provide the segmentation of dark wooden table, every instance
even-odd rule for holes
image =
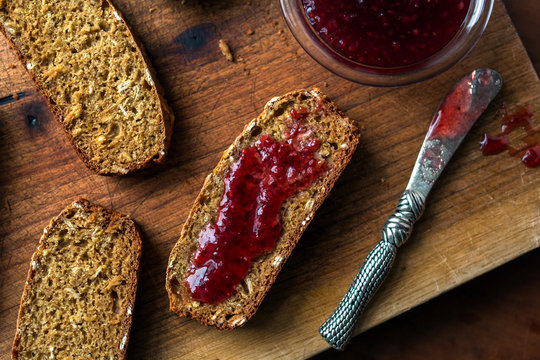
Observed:
[[[366,255],[385,218],[391,211],[410,173],[409,163],[416,156],[425,128],[424,125],[454,76],[469,67],[502,65],[508,80],[503,91],[509,103],[532,102],[540,119],[538,80],[529,71],[520,46],[516,46],[513,28],[508,27],[500,7],[492,24],[492,37],[486,37],[464,63],[430,81],[432,95],[426,97],[422,86],[411,86],[399,90],[371,89],[347,82],[318,67],[298,46],[279,15],[278,0],[181,1],[180,0],[114,0],[144,42],[178,117],[170,155],[165,166],[121,180],[96,176],[84,169],[54,123],[50,112],[3,41],[4,73],[0,72],[3,95],[26,92],[20,99],[5,105],[0,118],[0,359],[8,358],[21,293],[29,261],[43,227],[70,200],[82,196],[132,215],[145,231],[145,249],[139,279],[139,292],[129,348],[129,359],[239,358],[242,351],[245,359],[269,359],[312,355],[324,342],[315,331],[339,297],[335,291],[349,284],[342,272],[353,274],[358,265],[355,256]],[[216,332],[168,312],[168,302],[163,285],[167,257],[206,174],[214,167],[221,153],[268,98],[297,87],[328,84],[326,91],[352,118],[364,121],[363,148],[313,223],[255,318],[244,328],[234,332]],[[540,358],[540,251],[533,252],[355,338],[346,353],[326,352],[316,359],[422,359]],[[437,211],[435,198],[415,231],[417,241],[409,243],[405,251],[439,249],[429,244],[451,245],[455,258],[441,257],[437,269],[442,276],[423,287],[426,276],[416,282],[399,281],[406,271],[418,276],[426,261],[439,261],[425,251],[422,260],[404,254],[387,283],[394,281],[402,286],[380,290],[382,309],[393,315],[472,277],[472,272],[456,271],[457,264],[477,265],[476,272],[510,257],[500,257],[496,251],[476,262],[459,255],[459,242],[418,241],[431,229],[430,220],[443,230],[445,221],[481,226],[479,211],[485,208],[471,190],[450,210],[440,206]],[[524,184],[530,190],[540,179],[540,169],[527,169],[525,177],[512,169],[525,170],[510,157],[481,158],[473,139],[462,146],[460,159],[453,160],[434,195],[442,199],[458,197],[467,182],[454,182],[452,187],[449,174],[464,175],[465,159],[477,159],[485,165],[483,173],[512,180],[498,181],[487,190],[496,190],[498,199],[519,196],[520,201],[506,201],[513,213],[527,205],[540,207],[538,192],[521,190]],[[540,69],[540,44],[536,40],[540,0],[506,0],[538,71]],[[482,236],[484,250],[497,247],[502,253],[513,253],[528,241],[533,242],[539,228],[529,229],[536,218],[521,216],[522,232],[509,237],[489,227],[489,236]],[[243,63],[229,64],[217,50],[217,39],[226,38]],[[469,240],[466,254],[487,255],[479,250],[480,231],[464,240]],[[497,230],[516,229],[498,222],[498,211],[485,212]],[[399,123],[400,130],[392,133],[388,143],[403,143],[400,151],[386,151],[389,130]],[[400,122],[402,114],[392,110],[399,106],[405,108],[409,119],[422,119],[421,121]],[[475,182],[475,191],[486,190],[486,181]],[[249,26],[256,27],[253,36],[248,35]],[[372,113],[384,122],[372,122]],[[469,181],[483,177],[477,172]],[[480,139],[480,128],[472,129]]]
[[[345,352],[330,350],[315,357],[316,360],[331,359],[509,359],[540,359],[540,250],[536,250],[435,299],[354,338]],[[540,16],[540,0],[503,0],[538,74],[540,70],[540,28],[537,23]]]

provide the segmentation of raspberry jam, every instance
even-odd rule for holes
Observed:
[[[502,121],[501,133],[495,135],[491,135],[484,133],[480,148],[484,155],[494,155],[507,150],[510,156],[521,158],[524,165],[532,168],[540,165],[540,127],[534,128],[531,120],[532,112],[530,106],[524,106],[511,113],[507,112],[506,106],[503,108],[501,121]],[[520,147],[511,146],[508,139],[508,134],[521,127],[525,131],[525,135],[521,140],[523,143]]]
[[[496,135],[494,136],[484,133],[483,138],[481,142],[481,150],[484,155],[494,155],[502,152],[508,149],[508,142],[507,135],[503,134],[498,136]]]
[[[263,254],[273,249],[282,232],[281,211],[283,202],[301,190],[310,186],[318,177],[329,169],[328,163],[316,157],[315,153],[320,143],[302,123],[307,113],[305,108],[301,107],[290,111],[290,125],[283,143],[263,134],[252,146],[243,149],[224,178],[224,192],[217,214],[217,220],[203,228],[199,236],[197,250],[190,259],[191,265],[187,272],[185,282],[193,299],[205,303],[218,303],[230,297],[247,274],[253,261]]]
[[[445,46],[454,36],[462,24],[468,11],[470,0],[338,0],[301,0],[308,19],[314,29],[327,45],[346,58],[365,65],[387,68],[408,66],[419,62],[433,55]]]

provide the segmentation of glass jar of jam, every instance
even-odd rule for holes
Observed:
[[[435,75],[449,68],[465,56],[479,38],[488,23],[494,0],[342,0],[338,1],[326,0],[281,0],[282,10],[288,25],[301,46],[318,62],[335,73],[348,79],[368,85],[389,86],[402,85],[419,81]]]

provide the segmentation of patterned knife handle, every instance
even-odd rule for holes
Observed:
[[[422,214],[426,198],[419,192],[412,190],[406,190],[400,199],[395,213],[387,221],[382,232],[382,239],[370,252],[347,292],[333,313],[320,328],[319,332],[326,341],[333,347],[339,350],[343,350],[349,341],[359,316],[362,312],[386,277],[390,270],[399,246],[406,242],[412,231],[413,225]]]

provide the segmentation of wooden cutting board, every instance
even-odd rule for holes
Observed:
[[[416,85],[395,89],[364,87],[340,78],[323,69],[303,52],[283,23],[277,1],[256,0],[248,2],[238,0],[205,2],[169,0],[114,0],[148,50],[177,118],[167,164],[133,176],[118,178],[101,177],[87,170],[68,144],[44,102],[3,38],[0,42],[0,201],[0,358],[8,358],[16,322],[18,306],[30,260],[44,226],[67,204],[81,196],[131,215],[144,229],[144,252],[129,352],[132,359],[202,359],[305,358],[328,347],[316,330],[339,302],[371,247],[379,240],[380,230],[405,187],[431,117],[451,85],[465,73],[477,67],[491,67],[499,71],[506,81],[501,93],[464,142],[430,196],[427,209],[408,244],[401,251],[394,270],[359,323],[357,334],[539,246],[540,224],[540,170],[525,168],[519,161],[504,154],[484,158],[477,147],[483,131],[498,132],[499,123],[494,114],[504,101],[511,109],[529,103],[540,115],[540,88],[538,79],[500,0],[496,4],[488,29],[472,53],[461,63],[440,76]],[[249,120],[257,115],[269,98],[299,87],[320,86],[362,129],[363,135],[357,153],[315,218],[256,315],[240,330],[220,332],[169,313],[164,281],[168,256],[204,179],[217,162],[221,154]],[[228,63],[218,49],[218,39],[227,39],[240,62]]]

